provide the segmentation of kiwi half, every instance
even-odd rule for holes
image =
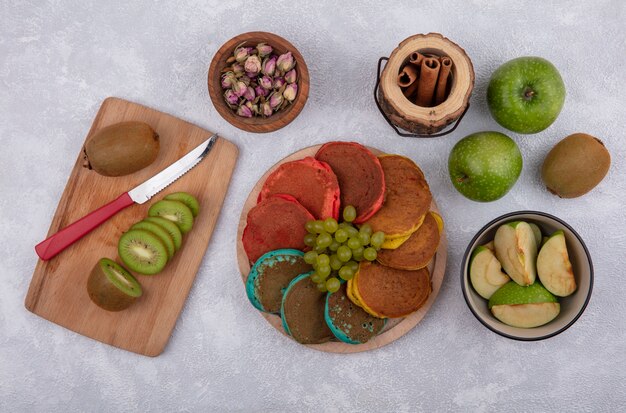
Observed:
[[[88,279],[87,285],[87,289],[90,299],[98,306],[108,311],[120,311],[126,309],[136,301],[142,294],[142,288],[138,281],[134,278],[130,272],[117,263],[108,258],[102,258],[96,264],[92,270]]]
[[[164,218],[160,217],[147,217],[142,221],[154,223],[160,226],[167,231],[172,238],[174,243],[175,249],[177,251],[181,248],[182,244],[182,233],[176,224]]]
[[[163,270],[168,260],[168,254],[167,249],[159,237],[153,233],[142,229],[131,229],[120,237],[118,245],[118,253],[120,258],[129,269],[138,273],[149,275],[156,274]]]
[[[198,215],[200,207],[198,200],[192,195],[188,193],[184,192],[179,192],[175,193],[169,194],[163,198],[166,200],[170,200],[182,202],[184,204],[190,209],[194,218]]]
[[[184,234],[190,231],[193,225],[193,214],[189,207],[182,203],[182,202],[170,200],[160,200],[154,204],[149,208],[148,215],[154,217],[161,217],[169,220],[175,223],[181,231]]]
[[[145,221],[140,221],[132,226],[131,229],[142,229],[151,232],[158,237],[162,241],[165,246],[167,250],[169,260],[172,259],[176,251],[175,245],[172,236],[162,227],[157,224],[151,222]]]

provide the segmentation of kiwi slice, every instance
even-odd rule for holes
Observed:
[[[147,217],[142,221],[154,223],[160,226],[167,231],[172,238],[175,246],[175,250],[178,251],[182,245],[182,233],[176,224],[164,218],[160,217]]]
[[[194,218],[198,215],[200,207],[198,200],[192,195],[188,193],[184,192],[179,192],[175,193],[169,194],[163,198],[166,200],[170,200],[182,202],[184,204],[190,209]]]
[[[160,238],[153,233],[142,229],[131,229],[120,237],[118,245],[118,253],[120,258],[129,269],[138,273],[149,275],[157,274],[164,268],[168,260],[168,255],[167,250]]]
[[[172,236],[162,227],[157,224],[151,222],[145,221],[140,221],[132,226],[131,229],[142,229],[151,232],[161,239],[167,250],[169,260],[172,259],[176,251],[175,245]]]
[[[161,217],[169,220],[175,223],[181,231],[184,234],[190,231],[193,225],[193,212],[184,204],[182,202],[169,200],[160,200],[154,204],[149,208],[148,215],[154,217]]]
[[[107,311],[120,311],[126,309],[136,301],[142,294],[142,288],[138,281],[123,267],[109,258],[102,258],[96,264],[92,270],[88,279],[87,285],[87,289],[90,299],[97,305]]]

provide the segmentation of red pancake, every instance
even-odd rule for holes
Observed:
[[[258,203],[275,194],[287,194],[292,196],[318,219],[324,219],[330,217],[338,219],[340,203],[340,189],[337,177],[329,165],[310,157],[303,159],[284,163],[271,173],[264,183],[258,198]]]
[[[293,197],[289,195],[274,195],[260,202],[249,211],[247,217],[247,224],[243,232],[242,240],[243,246],[250,261],[254,263],[259,257],[266,253],[278,249],[291,248],[303,251],[307,248],[303,240],[307,232],[304,226],[307,221],[315,219],[310,212],[305,208]]]
[[[341,192],[341,202],[343,206],[352,205],[356,208],[357,216],[353,222],[357,224],[365,222],[377,212],[383,204],[385,193],[385,180],[380,161],[372,152],[362,145],[354,142],[329,142],[321,147],[316,154],[315,158],[328,164],[336,174]]]

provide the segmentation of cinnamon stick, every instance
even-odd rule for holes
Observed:
[[[409,57],[409,62],[414,65],[418,67],[421,66],[422,60],[424,59],[424,55],[416,51],[417,52],[413,52]]]
[[[438,105],[444,101],[445,101],[449,75],[452,67],[452,62],[450,58],[446,56],[440,58],[440,63],[441,67],[436,87],[435,100],[435,105]]]
[[[417,80],[418,76],[418,72],[415,66],[409,64],[404,67],[398,76],[397,84],[401,87],[406,87],[410,86]]]
[[[424,107],[430,107],[433,101],[435,89],[440,68],[439,60],[434,58],[426,58],[422,60],[418,85],[417,95],[415,103],[416,105]]]

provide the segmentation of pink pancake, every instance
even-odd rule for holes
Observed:
[[[290,248],[301,250],[308,249],[303,241],[306,234],[305,223],[314,219],[313,215],[292,196],[280,194],[268,197],[249,210],[247,217],[247,224],[243,232],[242,240],[243,246],[249,259],[253,263],[261,256],[266,253],[277,249]]]
[[[330,166],[311,157],[285,163],[281,165],[267,178],[259,195],[258,203],[275,194],[287,194],[292,196],[318,219],[324,219],[330,217],[338,219],[340,203],[340,192],[338,180]]]

